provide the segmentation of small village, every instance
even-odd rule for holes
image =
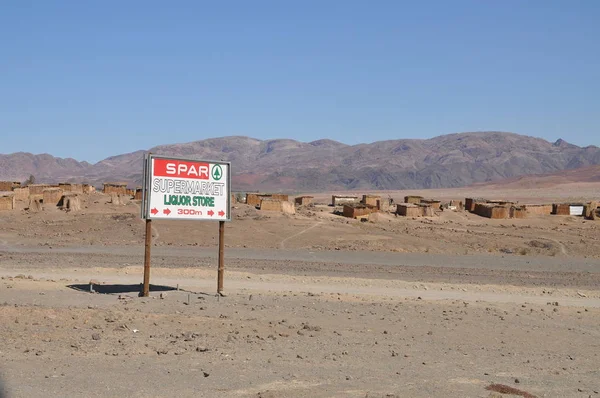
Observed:
[[[397,203],[393,198],[367,194],[361,196],[347,195],[331,195],[331,203],[317,203],[312,195],[293,196],[279,193],[255,193],[235,192],[231,194],[231,204],[243,203],[262,211],[295,214],[298,207],[330,206],[334,208],[333,213],[348,218],[368,221],[371,214],[380,213],[388,213],[408,218],[433,217],[444,211],[466,211],[484,218],[495,219],[521,219],[534,216],[575,216],[590,220],[600,220],[600,208],[597,201],[582,203],[565,203],[521,204],[506,200],[495,200],[468,197],[463,200],[454,200],[444,201],[412,195],[403,197],[403,203]],[[20,182],[0,181],[0,210],[15,210],[19,209],[34,212],[46,209],[57,208],[67,211],[81,211],[80,195],[87,195],[98,192],[94,185],[71,183],[22,185]],[[142,201],[142,187],[129,188],[127,183],[106,182],[102,186],[101,193],[110,196],[110,204],[124,204],[131,200]]]

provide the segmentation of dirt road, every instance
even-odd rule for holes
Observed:
[[[3,370],[12,398],[45,395],[87,397],[193,397],[428,397],[437,396],[492,397],[486,387],[498,382],[538,396],[586,397],[598,390],[598,370],[600,303],[597,291],[536,288],[447,284],[415,284],[390,280],[228,272],[226,282],[229,294],[225,299],[213,296],[215,271],[208,269],[154,269],[152,283],[165,286],[148,299],[136,298],[137,267],[116,269],[99,268],[46,270],[30,269],[31,278],[3,268],[0,306]],[[112,294],[93,294],[73,289],[86,289],[90,278],[112,283],[95,286],[121,292]],[[167,290],[179,284],[182,291]]]

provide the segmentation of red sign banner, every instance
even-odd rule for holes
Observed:
[[[155,158],[154,160],[153,175],[159,177],[164,177],[183,178],[205,180],[209,180],[210,165],[209,163],[167,159]]]

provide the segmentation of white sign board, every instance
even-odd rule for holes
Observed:
[[[224,162],[195,160],[155,155],[149,155],[145,158],[144,169],[144,177],[142,217],[146,219],[203,220],[230,221],[230,163]]]
[[[582,216],[584,212],[584,206],[580,206],[572,205],[570,207],[570,215],[573,216]]]

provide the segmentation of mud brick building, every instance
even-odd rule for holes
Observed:
[[[295,198],[295,204],[299,206],[304,206],[309,205],[313,203],[314,197],[312,196],[301,196]]]
[[[109,182],[103,184],[103,193],[106,194],[112,194],[127,195],[127,183],[117,182]]]
[[[260,203],[260,210],[265,211],[275,211],[284,213],[289,214],[295,214],[295,207],[291,202],[273,198],[263,198]]]
[[[401,216],[410,217],[421,217],[423,214],[423,210],[422,212],[421,206],[418,205],[413,203],[405,202],[407,203],[399,204],[397,205],[396,214]]]
[[[372,213],[378,212],[377,207],[363,204],[345,204],[343,207],[343,216],[345,217],[352,218],[356,219],[365,217]]]

